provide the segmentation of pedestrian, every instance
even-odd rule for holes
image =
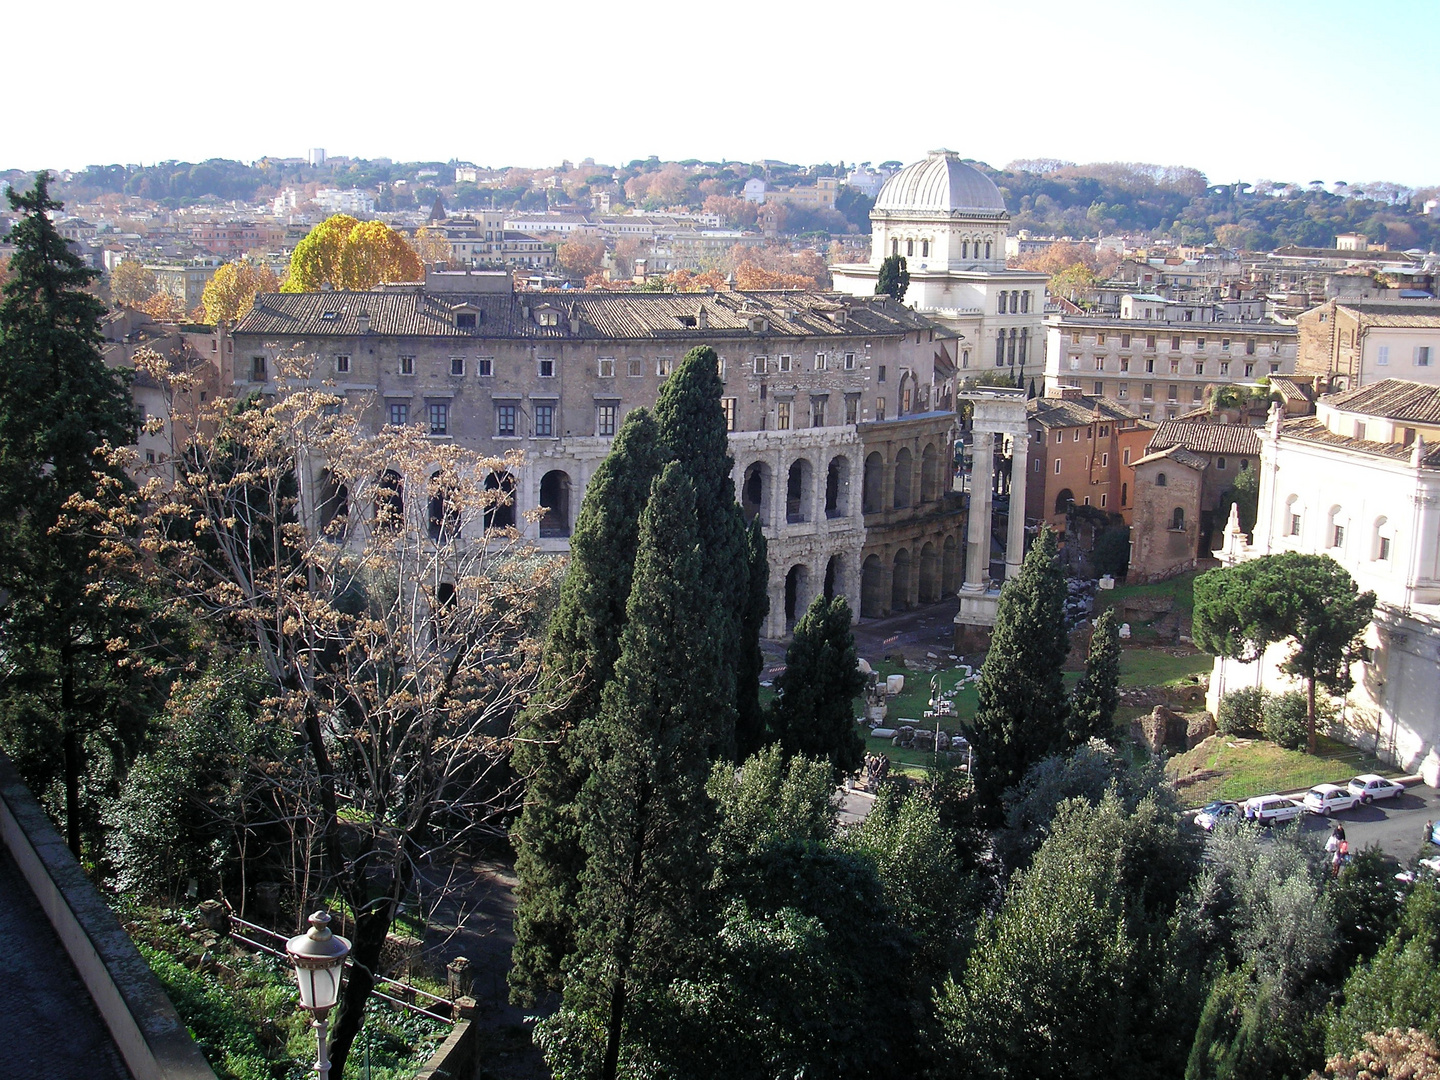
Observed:
[[[1333,858],[1338,852],[1340,840],[1333,830],[1326,842],[1325,847],[1326,852]]]
[[[1422,843],[1427,844],[1433,843],[1433,822],[1430,820],[1426,820],[1424,837]]]
[[[1346,840],[1346,834],[1343,824],[1337,823],[1335,827],[1335,834],[1338,840],[1343,844]]]

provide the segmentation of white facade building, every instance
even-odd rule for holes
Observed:
[[[892,255],[904,256],[911,281],[903,302],[960,334],[954,363],[963,375],[998,369],[1039,374],[1044,362],[1043,315],[1047,274],[1005,268],[1005,248],[1009,217],[1000,189],[983,173],[948,150],[936,150],[892,176],[881,188],[871,215],[872,239],[869,263],[832,266],[834,288],[855,295],[873,295],[883,260]]]
[[[1347,739],[1404,768],[1423,771],[1429,784],[1440,780],[1440,570],[1440,388],[1392,379],[1319,400],[1316,416],[1285,421],[1276,410],[1263,432],[1258,516],[1252,546],[1232,534],[1227,543],[1227,556],[1241,559],[1288,551],[1330,555],[1352,575],[1361,590],[1373,590],[1377,599],[1374,621],[1365,633],[1370,658],[1354,667],[1355,686],[1344,703],[1343,718]],[[1206,702],[1213,713],[1222,694],[1242,686],[1261,685],[1273,690],[1291,689],[1291,682],[1277,670],[1291,649],[1281,643],[1255,665],[1217,658]]]

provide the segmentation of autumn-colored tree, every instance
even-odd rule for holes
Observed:
[[[156,275],[136,259],[126,259],[112,270],[110,276],[111,302],[116,306],[139,308],[156,293],[158,286]]]
[[[451,261],[451,249],[450,244],[443,231],[426,226],[419,229],[409,242],[424,266],[433,266],[439,264],[449,265]]]
[[[572,236],[559,246],[557,253],[557,259],[561,267],[572,277],[583,278],[600,271],[605,255],[605,242],[597,237]]]
[[[729,197],[721,194],[711,194],[706,197],[703,206],[704,213],[719,215],[726,223],[743,228],[753,227],[757,222],[758,206],[742,198]]]
[[[170,293],[159,289],[137,307],[156,322],[178,323],[185,320],[186,313],[182,300]]]
[[[784,273],[766,269],[753,262],[747,261],[740,264],[735,271],[735,281],[737,289],[746,290],[785,289],[798,290],[814,288],[813,280],[801,274]]]
[[[689,270],[682,269],[672,272],[667,278],[667,283],[675,292],[690,293],[716,291],[724,287],[724,277],[716,270],[707,270],[698,274]]]
[[[374,221],[362,223],[346,215],[334,215],[318,225],[295,247],[282,292],[315,291],[327,285],[339,289],[366,290],[380,283],[422,280],[424,268],[414,249],[396,232],[382,222]]]
[[[267,265],[258,265],[247,260],[239,260],[220,267],[205,288],[202,299],[202,304],[205,321],[214,324],[238,322],[251,310],[257,293],[279,291],[279,282],[274,273]]]

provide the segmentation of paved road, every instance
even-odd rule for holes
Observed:
[[[1351,850],[1356,852],[1377,843],[1384,852],[1404,866],[1421,851],[1428,821],[1440,820],[1440,792],[1420,784],[1410,787],[1392,799],[1384,800],[1336,814],[1329,818],[1306,814],[1301,821],[1302,832],[1323,840],[1334,822],[1343,823]],[[1440,854],[1440,849],[1426,844],[1426,855]]]

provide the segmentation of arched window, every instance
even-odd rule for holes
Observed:
[[[1009,308],[1009,313],[1018,313],[1018,307],[1019,295],[1018,291],[1010,291]]]
[[[1019,362],[1022,366],[1027,362],[1028,348],[1029,327],[1021,328],[1018,356]]]
[[[988,260],[992,258],[992,243],[988,240],[985,244],[985,259]]]
[[[862,498],[863,512],[868,513],[880,512],[883,508],[884,460],[880,453],[872,452],[866,459],[864,468]]]
[[[825,511],[827,518],[836,518],[845,516],[848,512],[849,502],[849,481],[850,459],[843,455],[832,458],[827,469]]]
[[[899,255],[899,243],[898,239],[892,239],[891,246],[891,255]]]
[[[1028,289],[1021,294],[1021,313],[1028,313],[1030,310],[1030,298],[1031,294]]]
[[[1175,507],[1172,513],[1171,529],[1182,532],[1185,528],[1185,515],[1183,507]]]
[[[896,456],[894,473],[893,502],[894,508],[901,509],[909,507],[911,503],[912,456],[908,448],[901,447]]]
[[[1374,561],[1390,563],[1393,548],[1394,530],[1389,524],[1386,517],[1382,516],[1376,520],[1373,532],[1372,545],[1372,557]]]
[[[542,538],[560,538],[569,537],[571,533],[570,522],[571,480],[568,474],[562,470],[553,470],[543,475],[540,486],[540,503],[545,515],[541,518],[539,531]]]
[[[1155,483],[1157,487],[1163,487],[1167,486],[1167,477],[1165,473],[1162,472],[1157,474]]]
[[[906,244],[906,253],[907,257],[914,255],[914,243],[913,239],[907,239]]]
[[[1122,483],[1121,500],[1120,506],[1123,508],[1128,505],[1128,483]]]
[[[379,479],[375,502],[375,520],[377,528],[392,531],[397,529],[402,525],[404,513],[403,486],[400,475],[392,470],[386,470]]]
[[[484,512],[484,522],[486,529],[515,528],[517,519],[515,501],[515,480],[509,472],[499,474],[492,472],[485,478],[486,504]]]
[[[968,259],[969,257],[970,242],[966,240],[962,242],[962,259]]]
[[[928,257],[930,252],[930,241],[927,239],[923,239],[921,243],[921,257]]]
[[[800,458],[791,464],[787,477],[786,506],[786,522],[797,523],[809,520],[808,510],[813,498],[813,468],[808,459]]]
[[[1328,535],[1325,542],[1327,547],[1343,552],[1345,546],[1347,519],[1341,506],[1336,505],[1331,508],[1328,517]]]
[[[427,510],[427,525],[429,538],[436,543],[446,542],[454,538],[458,530],[458,511],[454,505],[453,492],[449,493],[452,497],[447,499],[446,483],[438,470],[429,477],[430,495]]]

